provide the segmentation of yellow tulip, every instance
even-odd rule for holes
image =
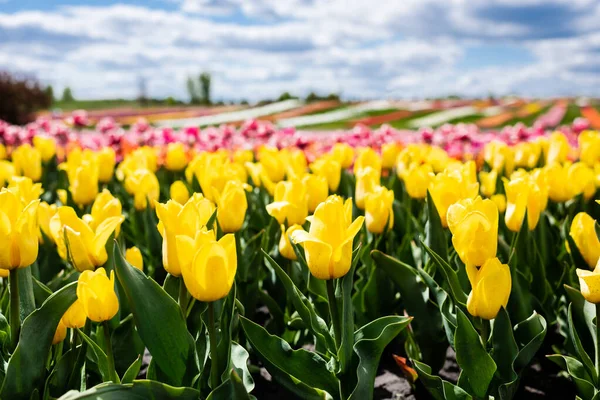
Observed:
[[[80,300],[76,300],[67,310],[63,316],[61,320],[64,325],[68,328],[76,329],[78,328],[80,329],[84,327],[86,322],[87,318],[82,302]]]
[[[464,199],[473,199],[478,195],[479,185],[477,181],[473,179],[472,175],[469,171],[471,167],[467,166],[453,169],[448,168],[441,173],[437,174],[432,180],[429,187],[429,191],[435,206],[439,214],[442,226],[447,227],[447,212],[449,207],[453,204]]]
[[[281,224],[287,221],[287,225],[299,224],[303,224],[308,214],[308,199],[306,186],[298,179],[294,179],[287,181],[281,181],[275,186],[274,201],[266,206],[267,213],[272,216]]]
[[[432,166],[428,164],[412,164],[406,169],[401,171],[397,171],[398,175],[404,182],[405,187],[408,194],[411,198],[420,199],[424,199],[427,194],[427,190],[434,177]]]
[[[540,190],[541,202],[541,207],[540,205],[541,210],[546,210],[549,197],[549,191],[548,176],[546,170],[543,168],[536,168],[530,172],[530,175],[537,185]]]
[[[109,320],[115,316],[119,309],[118,299],[114,287],[114,271],[110,271],[110,280],[107,276],[104,268],[99,268],[95,271],[85,271],[79,276],[77,287],[77,295],[78,299],[81,303],[87,317],[91,320],[97,322],[101,322]]]
[[[237,269],[237,258],[235,238],[233,234],[227,234],[218,241],[215,240],[215,234],[213,230],[208,231],[204,228],[197,232],[194,238],[185,235],[177,236],[177,246],[180,250],[181,271],[186,287],[192,296],[200,301],[211,302],[226,297],[232,287]]]
[[[358,155],[355,161],[353,170],[355,175],[359,175],[359,172],[369,167],[375,170],[380,176],[382,167],[382,160],[379,154],[374,150],[370,147],[361,148],[358,152]]]
[[[25,205],[32,201],[38,200],[43,192],[42,185],[41,183],[34,183],[30,178],[26,177],[15,177],[17,176],[11,178],[8,186],[8,190],[16,194]]]
[[[588,200],[592,198],[596,192],[595,177],[594,170],[586,164],[582,162],[576,162],[569,167],[568,174],[569,191],[572,197],[582,194],[585,199]]]
[[[99,166],[98,178],[100,182],[105,183],[110,182],[113,176],[116,163],[116,156],[115,152],[112,147],[104,147],[96,153],[97,157],[97,161]]]
[[[0,160],[5,160],[7,158],[7,154],[6,147],[4,144],[0,143]]]
[[[68,201],[68,194],[66,190],[62,189],[57,189],[56,192],[58,199],[61,204],[66,205]]]
[[[158,200],[160,193],[160,184],[155,174],[147,169],[139,169],[128,175],[125,181],[125,188],[129,194],[134,195],[134,206],[136,210],[145,210],[148,206],[153,207],[154,202]]]
[[[156,152],[152,148],[145,146],[135,150],[131,153],[127,154],[123,160],[118,166],[116,170],[116,176],[120,181],[125,180],[128,175],[140,169],[145,169],[154,172],[158,169]]]
[[[39,200],[32,201],[26,205],[23,204],[16,194],[3,188],[0,192],[0,268],[10,270],[17,268],[23,268],[29,266],[37,259],[38,251],[38,232],[37,211],[39,204]]]
[[[529,230],[533,230],[537,225],[540,215],[543,210],[544,202],[544,197],[541,189],[534,177],[528,175],[509,180],[503,179],[506,196],[506,207],[505,220],[506,226],[512,231],[517,233],[520,229],[527,210],[528,224]]]
[[[0,160],[0,187],[4,186],[11,178],[15,176],[16,172],[14,165],[10,161],[4,160]]]
[[[490,200],[494,202],[498,209],[499,213],[504,213],[506,209],[507,205],[506,203],[506,199],[505,195],[501,194],[495,194],[490,197]]]
[[[254,158],[254,154],[252,150],[245,149],[239,149],[234,151],[233,156],[233,162],[241,165],[245,165],[246,162],[253,162]]]
[[[57,328],[53,337],[52,344],[54,345],[59,343],[63,341],[66,337],[67,331],[67,327],[63,324],[61,319],[58,324]]]
[[[143,271],[143,264],[144,266],[143,258],[141,252],[138,247],[134,246],[132,247],[127,249],[125,255],[126,261],[134,267],[142,271]]]
[[[71,262],[74,268],[81,272],[87,270],[92,270],[97,267],[102,266],[108,260],[108,255],[105,248],[107,241],[124,220],[124,216],[109,217],[102,221],[94,230],[83,220],[78,218],[73,208],[63,206],[58,208],[57,213],[50,219],[50,231],[53,238],[57,245],[59,254],[62,258]]]
[[[427,153],[425,161],[432,166],[434,173],[438,173],[443,171],[450,163],[451,159],[445,150],[439,147],[435,146],[428,146],[430,150]]]
[[[308,212],[313,213],[317,207],[321,202],[325,201],[329,194],[328,180],[324,177],[311,174],[308,174],[303,177],[302,181],[306,188],[308,199]]]
[[[307,160],[305,155],[303,151],[298,149],[290,149],[292,150],[286,148],[280,151],[280,157],[284,160],[286,171],[286,176],[288,179],[297,178],[302,178],[307,172]]]
[[[461,260],[467,265],[482,266],[488,259],[496,257],[498,238],[498,209],[495,203],[490,199],[482,200],[479,196],[474,199],[464,199],[452,205],[448,208],[447,217],[448,226],[452,234],[452,242],[455,249]]]
[[[560,164],[565,162],[567,158],[570,148],[568,141],[566,137],[563,133],[557,131],[551,134],[548,141],[548,146],[546,160],[546,164],[549,165],[556,163]]]
[[[214,195],[217,205],[217,218],[222,231],[225,233],[232,233],[240,230],[244,222],[248,205],[245,190],[248,185],[237,181],[229,181],[221,193],[216,192]]]
[[[12,159],[16,174],[18,175],[25,176],[31,179],[35,182],[40,181],[42,174],[42,163],[41,154],[39,150],[33,147],[28,144],[24,144],[15,149],[12,154]]]
[[[399,177],[401,177],[410,169],[414,166],[420,165],[424,163],[428,163],[426,159],[429,151],[428,146],[424,145],[416,144],[408,144],[405,148],[400,151],[396,158],[396,172]]]
[[[379,234],[384,232],[384,230],[392,228],[394,223],[394,215],[392,207],[394,199],[394,192],[384,187],[379,186],[365,197],[365,219],[367,230],[373,233]]]
[[[41,155],[41,159],[45,162],[49,161],[55,156],[56,152],[56,143],[54,139],[48,136],[36,135],[32,140],[34,148],[38,149]]]
[[[504,171],[504,174],[508,176],[512,173],[514,166],[514,158],[513,149],[503,142],[493,140],[485,145],[483,151],[484,155],[484,159],[491,169],[499,172]]]
[[[285,258],[289,260],[297,260],[297,256],[291,243],[290,242],[289,238],[294,232],[298,230],[302,230],[302,226],[296,224],[291,226],[286,230],[284,225],[280,225],[282,233],[279,243],[279,253]]]
[[[91,209],[91,214],[84,215],[82,219],[89,225],[91,229],[95,231],[102,222],[107,219],[113,217],[120,217],[122,214],[122,206],[120,200],[112,195],[108,189],[103,189],[103,191],[97,195]],[[115,237],[118,237],[120,230],[120,226],[115,229]]]
[[[226,154],[216,153],[201,153],[199,156],[195,157],[189,165],[185,172],[187,181],[191,184],[195,176],[205,196],[214,202],[214,187],[218,193],[222,192],[227,182],[234,180],[245,183],[247,179],[246,169],[242,165],[230,162]]]
[[[166,151],[165,166],[168,170],[173,171],[179,171],[183,170],[186,166],[188,161],[186,151],[184,145],[181,143],[168,143]]]
[[[202,194],[196,193],[184,206],[174,201],[170,200],[165,204],[156,204],[156,211],[159,221],[157,227],[159,232],[163,239],[162,249],[163,265],[166,271],[172,275],[177,276],[181,276],[181,269],[178,254],[177,241],[176,236],[183,235],[194,238],[196,234],[209,220],[215,210],[215,205],[209,200],[203,197]]]
[[[381,146],[382,160],[382,167],[386,169],[390,169],[394,167],[396,163],[396,159],[398,155],[402,149],[402,146],[398,143],[392,142],[390,143],[386,143]]]
[[[572,221],[569,234],[575,243],[579,251],[589,267],[593,267],[597,264],[600,257],[600,242],[596,233],[595,226],[596,222],[591,216],[584,212],[579,212]]]
[[[360,172],[356,175],[355,198],[356,205],[359,209],[364,210],[365,206],[365,200],[367,195],[375,190],[376,187],[380,186],[380,171],[370,167],[365,168],[360,170]]]
[[[285,175],[286,167],[285,163],[281,156],[276,148],[264,147],[259,150],[258,155],[258,159],[260,163],[264,168],[264,172],[269,178],[272,182],[276,183],[283,180]]]
[[[594,167],[596,164],[600,163],[600,132],[587,130],[580,133],[578,140],[580,156],[579,157],[580,161],[586,164],[590,167]]]
[[[170,198],[180,204],[184,204],[190,199],[190,194],[186,185],[183,181],[178,180],[172,183],[170,187]]]
[[[467,309],[472,316],[490,320],[496,317],[501,307],[506,307],[510,295],[512,284],[510,270],[507,264],[503,264],[496,258],[489,258],[479,269],[475,266],[471,265],[467,265],[467,272],[472,288],[467,301]]]
[[[515,166],[523,168],[534,168],[538,164],[542,151],[542,145],[538,142],[522,142],[515,145],[513,149],[514,153]]]
[[[254,163],[246,162],[245,166],[251,178],[252,182],[255,187],[262,187],[268,192],[270,196],[273,196],[274,194],[276,184],[270,180],[266,173],[265,173],[263,165],[259,163]]]
[[[596,304],[600,303],[600,259],[597,265],[596,263],[595,269],[592,271],[581,269],[577,269],[576,272],[579,278],[580,288],[581,292],[583,296],[587,301],[591,303]]]
[[[352,164],[354,160],[354,149],[349,145],[345,143],[336,143],[330,151],[332,158],[336,160],[341,166],[341,168],[345,169],[349,168]]]
[[[326,178],[330,191],[333,192],[337,191],[340,183],[342,170],[341,164],[332,157],[330,156],[324,156],[313,162],[310,166],[311,171],[316,175]]]
[[[548,177],[549,191],[549,195],[550,199],[556,202],[565,202],[582,193],[586,199],[592,198],[596,190],[595,185],[595,178],[594,171],[585,164],[580,162],[573,164],[568,162],[563,165],[557,164],[552,164],[546,167],[545,170]]]
[[[98,174],[99,168],[97,162],[83,161],[74,171],[68,171],[69,179],[69,190],[71,193],[73,201],[80,206],[84,206],[92,203],[97,195],[98,193]]]
[[[342,277],[349,271],[352,260],[352,251],[353,239],[360,230],[364,221],[364,217],[360,216],[352,222],[352,199],[348,199],[344,202],[341,197],[333,195],[318,206],[312,218],[309,231],[299,230],[292,233],[292,240],[296,243],[303,244],[305,251],[308,266],[313,276],[319,279],[332,279]]]
[[[40,202],[38,207],[37,216],[39,228],[39,239],[40,243],[44,243],[44,238],[48,238],[53,244],[54,240],[50,230],[50,221],[52,217],[56,214],[57,210],[57,206],[54,204],[51,205],[45,202]]]
[[[496,184],[498,173],[493,170],[489,172],[481,171],[479,174],[480,186],[480,190],[483,196],[490,198],[496,191]]]

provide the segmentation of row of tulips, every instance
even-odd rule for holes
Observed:
[[[512,398],[519,394],[520,375],[534,359],[546,356],[570,374],[581,399],[593,399],[600,390],[600,350],[596,316],[600,313],[600,247],[595,220],[600,213],[596,200],[600,181],[600,132],[584,131],[579,134],[557,132],[521,142],[489,141],[478,154],[465,153],[459,160],[437,145],[384,143],[378,148],[335,144],[328,151],[309,157],[298,147],[197,151],[178,141],[159,147],[142,146],[122,153],[119,162],[112,146],[97,149],[63,148],[50,136],[33,136],[32,145],[8,146],[0,162],[0,270],[3,280],[0,303],[0,398],[167,398],[252,399],[258,368],[265,368],[277,383],[300,398],[370,399],[381,358],[400,353],[398,365],[437,399]],[[453,347],[461,373],[457,383],[437,377],[448,347]],[[548,330],[558,331],[558,339],[547,337]]]

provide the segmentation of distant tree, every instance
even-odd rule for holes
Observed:
[[[291,95],[290,93],[286,91],[287,92],[283,92],[279,97],[277,101],[283,101],[292,99],[296,99],[299,97]]]
[[[244,99],[243,98],[240,102],[241,105],[247,105],[249,104],[248,100]]]
[[[211,87],[211,77],[210,73],[204,72],[199,76],[200,88],[201,92],[200,97],[201,102],[208,105],[211,104],[211,97],[210,93]]]
[[[75,100],[69,87],[65,87],[65,88],[63,91],[62,97],[61,101],[66,103],[70,102],[74,102]]]
[[[148,105],[147,87],[146,80],[143,76],[139,76],[141,77],[138,77],[138,95],[137,100],[140,105],[140,106],[144,106]]]
[[[186,85],[191,104],[198,104],[200,101],[198,93],[197,86],[193,78],[192,77],[188,77],[186,83]]]
[[[177,103],[177,101],[171,96],[170,96],[165,99],[165,101],[166,105],[171,106],[176,105]]]
[[[340,95],[335,93],[330,93],[326,98],[326,100],[331,100],[340,101]]]
[[[319,99],[319,98],[315,93],[311,91],[307,96],[306,98],[306,102],[313,102]]]
[[[42,87],[38,81],[30,77],[13,75],[7,72],[0,72],[0,119],[14,124],[24,124],[32,120],[34,116],[34,111],[51,106],[51,99],[48,95],[46,89]]]
[[[46,96],[50,99],[50,102],[54,102],[54,96],[53,87],[50,85],[46,87],[44,91],[45,91]]]

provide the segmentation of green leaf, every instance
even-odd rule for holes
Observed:
[[[277,336],[271,335],[262,327],[243,317],[240,317],[240,322],[249,342],[262,360],[266,361],[275,368],[310,386],[324,390],[335,396],[338,391],[338,379],[327,369],[327,362],[320,356],[316,353],[308,351],[303,349],[293,350],[287,342]],[[271,370],[267,368],[272,374]]]
[[[487,352],[481,342],[479,335],[467,317],[462,310],[458,309],[457,314],[457,328],[455,334],[454,341],[457,363],[462,369],[461,377],[463,375],[475,396],[480,397],[486,396],[487,391],[497,367],[493,359]]]
[[[341,308],[341,343],[337,353],[339,365],[339,373],[344,373],[350,363],[353,351],[354,339],[354,310],[352,302],[352,294],[354,278],[354,274],[356,267],[356,261],[360,257],[356,257],[353,261],[352,265],[349,271],[344,277],[340,279],[341,295],[340,299],[335,301],[342,304],[338,304],[339,308]]]
[[[429,247],[424,243],[422,243],[426,251],[437,265],[441,268],[447,282],[450,287],[451,293],[455,302],[465,307],[467,299],[467,296],[464,292],[461,285],[456,271],[450,266],[446,260],[440,257],[434,250]]]
[[[190,384],[197,372],[197,366],[195,362],[195,343],[188,331],[184,317],[178,304],[155,281],[148,277],[141,271],[131,266],[124,258],[118,247],[114,245],[115,270],[127,297],[140,336],[153,357],[158,376],[167,383],[176,385]]]
[[[179,278],[174,276],[170,274],[167,274],[163,284],[163,289],[174,299],[172,300],[178,301],[180,282],[182,278]]]
[[[209,394],[207,400],[249,400],[254,397],[249,395],[240,377],[233,368],[229,374],[229,378],[218,387]]]
[[[355,332],[355,339],[354,350],[359,360],[356,371],[357,377],[357,383],[348,400],[365,400],[373,398],[373,394],[374,382],[381,355],[386,346],[409,324],[412,319],[411,317],[394,316],[386,316],[378,319],[362,327]]]
[[[126,371],[122,378],[121,383],[124,384],[128,384],[133,383],[133,382],[138,375],[140,371],[142,363],[142,357],[138,357],[131,365]]]
[[[33,287],[31,268],[19,268],[17,276],[19,291],[20,315],[22,321],[36,309]]]
[[[414,365],[420,380],[434,398],[436,400],[469,400],[473,397],[466,392],[462,388],[444,380],[437,376],[432,375],[431,367],[418,361],[413,360]]]
[[[513,367],[514,362],[518,355],[518,347],[514,338],[513,329],[509,316],[504,307],[502,307],[499,312],[494,321],[493,329],[491,338],[493,350],[492,357],[497,366],[497,374],[501,379],[502,382],[512,382],[518,377]]]
[[[515,370],[519,371],[527,366],[543,343],[547,330],[547,324],[545,319],[540,315],[533,311],[533,314],[527,319],[514,327],[516,342],[524,347],[522,347],[516,360],[515,361]]]
[[[580,291],[568,285],[564,285],[565,290],[568,300],[572,303],[573,319],[576,325],[579,323],[584,323],[588,333],[587,338],[592,340],[595,345],[596,343],[596,327],[593,320],[596,318],[596,306],[592,303],[586,301]],[[582,329],[577,332],[582,333]],[[584,337],[584,342],[586,337]]]
[[[160,382],[149,380],[137,380],[130,384],[124,384],[104,383],[83,392],[71,391],[62,396],[59,400],[71,400],[94,399],[110,400],[135,399],[161,399],[196,400],[200,398],[200,394],[197,390],[187,387],[174,387]]]
[[[283,285],[295,308],[299,315],[306,325],[317,338],[317,340],[325,344],[332,353],[336,355],[336,347],[333,339],[325,322],[317,313],[311,301],[305,297],[298,288],[294,284],[290,278],[278,264],[263,250],[266,261],[275,272]]]
[[[52,294],[52,290],[38,280],[34,277],[32,277],[34,297],[35,299],[35,304],[40,305]]]
[[[35,389],[39,390],[45,379],[45,365],[43,361],[47,359],[55,332],[57,326],[64,313],[76,299],[76,283],[71,283],[55,293],[47,299],[42,306],[30,314],[25,320],[22,327],[18,345],[10,359],[6,371],[6,376],[0,394],[0,398],[7,399],[29,399],[31,394]]]
[[[568,322],[569,336],[579,356],[578,360],[579,359],[583,364],[591,377],[595,381],[597,380],[596,371],[593,362],[590,357],[586,351],[583,347],[576,330],[573,322],[572,313],[572,304],[570,304],[568,308]]]
[[[426,226],[426,242],[427,246],[440,256],[444,260],[448,260],[448,246],[444,228],[443,228],[440,216],[428,189],[427,194],[427,214],[428,218]]]
[[[255,384],[251,374],[248,369],[248,363],[249,355],[245,348],[244,348],[236,342],[232,342],[231,355],[232,372],[235,372],[237,377],[239,378],[248,393],[254,389]]]
[[[100,346],[92,339],[79,329],[76,329],[81,337],[90,347],[94,356],[93,360],[97,365],[102,377],[103,381],[111,380],[111,371],[108,364],[108,359],[106,354]],[[114,383],[119,383],[118,381]]]
[[[143,342],[139,335],[134,323],[133,316],[130,314],[127,318],[123,319],[117,327],[112,331],[111,338],[113,353],[115,356],[115,369],[121,376],[137,358],[143,355],[145,347]]]
[[[582,363],[572,357],[558,354],[553,355],[546,355],[547,358],[558,365],[564,370],[566,370],[574,382],[581,397],[585,399],[590,399],[595,395],[595,390],[591,378],[586,371]]]

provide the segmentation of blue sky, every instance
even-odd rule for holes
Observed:
[[[146,79],[148,95],[156,97],[172,96],[186,100],[185,78],[207,70],[213,75],[214,98],[256,100],[275,97],[285,90],[302,96],[311,91],[322,93],[336,92],[353,99],[384,98],[418,98],[454,94],[478,96],[515,94],[536,97],[575,95],[600,96],[600,1],[596,0],[345,0],[153,0],[141,1],[113,0],[0,0],[0,68],[34,75],[57,90],[69,85],[77,98],[135,98],[140,78]]]

